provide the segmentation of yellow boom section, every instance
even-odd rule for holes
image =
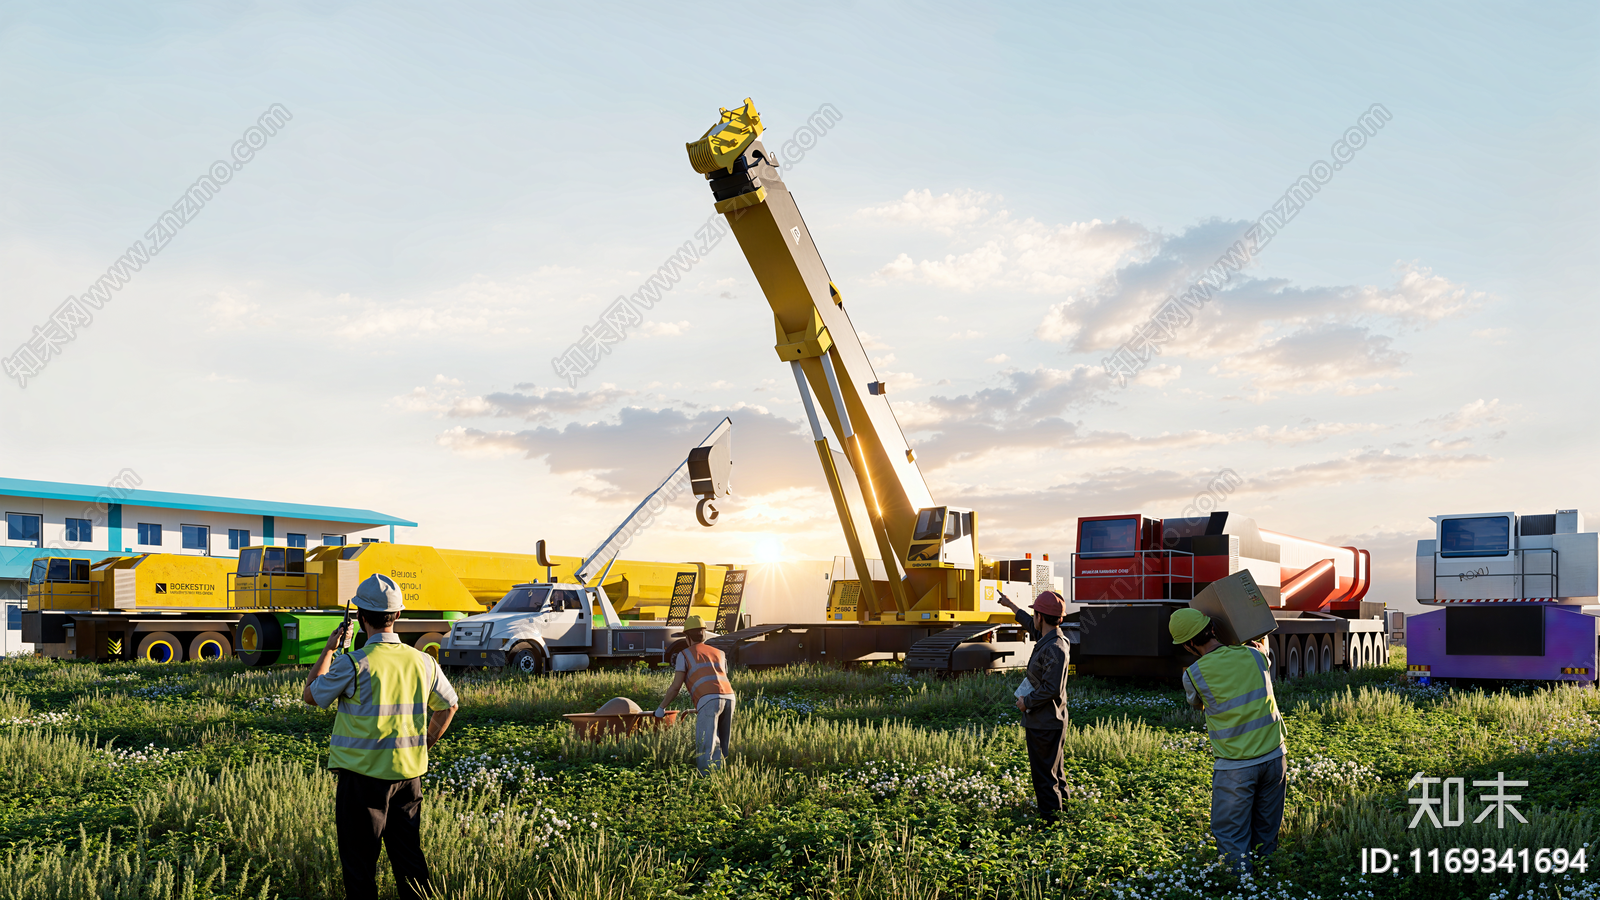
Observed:
[[[904,565],[919,510],[935,504],[888,402],[886,385],[879,381],[794,200],[780,177],[776,162],[756,138],[760,117],[749,99],[739,111],[723,110],[721,118],[701,140],[689,145],[692,165],[709,180],[717,211],[724,213],[774,314],[777,356],[797,370],[809,414],[811,394],[840,441],[862,491],[877,549],[886,566]],[[953,609],[976,613],[976,584],[971,572],[948,576],[942,571],[912,569],[902,581],[897,571],[888,572],[892,598],[902,618],[911,608]],[[858,555],[851,522],[827,460],[823,462],[854,557]],[[814,437],[821,451],[826,439],[813,419]],[[864,559],[856,558],[858,572],[867,569]]]

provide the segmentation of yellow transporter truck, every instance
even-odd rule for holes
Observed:
[[[453,621],[489,609],[517,585],[579,566],[578,557],[556,557],[547,569],[532,555],[446,549],[376,542],[306,549],[268,546],[244,547],[238,559],[158,553],[111,557],[93,564],[85,558],[57,557],[35,559],[30,577],[28,610],[39,613],[38,653],[55,658],[140,659],[164,662],[237,656],[253,666],[313,662],[361,580],[375,573],[392,577],[405,593],[407,611],[396,626],[407,642],[434,655]],[[693,611],[714,616],[728,567],[699,563],[667,564],[618,560],[609,574],[620,598],[619,617],[638,620],[665,619],[676,587],[681,598],[692,580]]]
[[[92,565],[88,559],[64,557],[35,558],[29,577],[28,611],[38,613],[37,653],[56,658],[142,658],[164,663],[183,659],[214,659],[231,655],[232,623],[239,617],[228,613],[227,581],[232,559],[157,553],[108,557]]]

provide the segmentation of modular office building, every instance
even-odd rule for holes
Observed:
[[[0,509],[5,517],[0,557],[0,600],[5,606],[5,623],[0,652],[31,652],[33,646],[21,643],[21,612],[26,603],[28,577],[36,556],[67,556],[98,561],[108,556],[154,552],[235,557],[239,548],[252,545],[310,547],[395,539],[395,527],[415,527],[415,522],[368,510],[144,490],[132,486],[142,482],[129,470],[107,485],[87,485],[0,478]]]

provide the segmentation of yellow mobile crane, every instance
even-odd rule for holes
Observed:
[[[686,145],[691,166],[709,181],[717,211],[726,217],[773,311],[777,354],[792,369],[856,573],[872,572],[818,413],[826,417],[859,484],[884,577],[881,582],[867,577],[836,581],[831,588],[828,620],[853,623],[855,628],[809,627],[811,649],[837,661],[882,652],[906,652],[908,667],[987,668],[1019,649],[997,646],[996,638],[1019,638],[1012,617],[995,602],[1000,582],[1015,580],[1022,561],[990,561],[977,553],[978,516],[974,511],[935,503],[862,345],[793,198],[780,177],[777,164],[758,139],[763,129],[760,116],[748,98],[740,109],[722,109],[720,119],[701,138]],[[717,639],[752,662],[781,662],[783,652],[763,653],[748,644],[786,626],[768,626]],[[1028,588],[1053,585],[1047,561],[1031,562]],[[902,627],[862,629],[862,625]]]

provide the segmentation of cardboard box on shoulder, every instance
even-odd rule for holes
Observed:
[[[1248,570],[1242,570],[1211,583],[1190,602],[1190,606],[1203,612],[1213,620],[1217,639],[1224,644],[1237,644],[1254,640],[1275,630],[1277,626],[1269,604]]]

